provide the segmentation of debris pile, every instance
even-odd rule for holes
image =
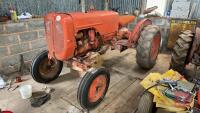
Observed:
[[[179,73],[172,70],[169,70],[169,71],[163,74],[157,73],[150,73],[141,83],[142,86],[147,90],[153,94],[154,96],[153,102],[155,102],[157,108],[163,108],[171,112],[180,112],[189,110],[194,107],[194,100],[196,93],[196,91],[193,91],[195,86],[194,84],[189,82],[182,76]]]

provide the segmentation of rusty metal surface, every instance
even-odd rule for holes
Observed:
[[[89,51],[99,49],[97,48],[101,46],[100,41],[101,40],[96,40],[96,33],[98,30],[99,35],[104,37],[100,39],[104,42],[108,42],[113,39],[113,38],[116,34],[118,32],[119,26],[119,17],[118,13],[111,11],[90,11],[92,12],[84,13],[68,13],[66,16],[66,13],[49,13],[45,18],[46,31],[50,31],[48,32],[47,33],[47,43],[49,52],[49,56],[54,57],[55,55],[55,58],[62,61],[67,60],[75,56],[83,56]],[[90,33],[91,29],[95,29],[95,32]],[[48,24],[50,20],[53,24]],[[78,34],[78,38],[76,40],[76,34]],[[55,21],[55,18],[59,18],[57,19]],[[83,34],[81,36],[79,33]]]
[[[152,25],[152,21],[148,19],[143,19],[138,22],[137,23],[133,29],[128,39],[128,45],[130,48],[133,44],[134,42],[134,44],[137,43],[138,40],[140,36],[141,30],[145,27],[149,25]]]
[[[119,17],[119,24],[122,26],[128,25],[130,23],[134,21],[135,17],[136,16],[128,15],[123,15]]]
[[[177,39],[178,39],[178,37],[182,30],[183,31],[188,30],[192,30],[194,33],[196,26],[197,23],[196,20],[179,19],[171,19],[170,26],[170,34],[168,38],[168,43],[167,47],[170,49],[172,49],[174,45],[175,44]]]

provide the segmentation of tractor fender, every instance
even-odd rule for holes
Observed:
[[[152,25],[152,21],[149,19],[143,19],[141,20],[136,24],[131,33],[128,39],[128,46],[131,47],[134,45],[132,44],[136,44],[140,36],[140,34],[144,27],[149,26],[147,25]]]

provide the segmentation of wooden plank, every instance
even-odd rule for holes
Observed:
[[[59,100],[55,100],[54,102],[50,102],[45,105],[44,106],[43,108],[42,106],[43,110],[44,110],[48,113],[82,113],[81,110],[78,109],[74,106],[61,99],[57,99]]]
[[[128,76],[126,75],[130,76],[135,77],[139,79],[143,79],[149,72],[149,71],[144,70],[139,67],[136,62],[136,56],[135,58],[136,52],[136,51],[132,49],[129,49],[120,54],[114,51],[111,51],[111,55],[112,54],[115,56],[109,57],[111,56],[106,56],[107,60],[106,61],[105,67],[111,68],[113,70],[123,75]],[[116,53],[118,55],[115,55]]]
[[[110,104],[99,113],[131,113],[137,109],[137,107],[139,100],[139,96],[142,92],[142,87],[139,83],[141,82],[138,80],[136,81],[132,84],[124,91],[121,94],[121,95]]]
[[[63,92],[65,92],[61,97],[62,99],[71,104],[75,106],[80,109],[82,109],[77,100],[77,93],[80,81],[79,79],[79,82],[75,82],[71,84],[70,88],[67,89]]]
[[[77,94],[78,88],[75,89],[67,95],[61,97],[63,100],[67,102],[80,109],[82,109],[82,108],[78,102],[77,99]]]
[[[96,113],[100,112],[110,104],[112,104],[113,101],[118,98],[121,93],[125,91],[123,90],[126,90],[128,86],[129,87],[135,80],[136,82],[136,80],[129,77],[127,77],[123,79],[113,87],[109,90],[108,91],[106,96],[103,102],[95,109],[90,112],[92,113]]]
[[[115,87],[115,85],[119,83],[120,81],[126,77],[127,77],[127,76],[112,69],[111,72],[110,80],[110,84],[109,89],[112,89],[110,88]]]
[[[22,112],[20,113],[53,113],[51,112],[46,112],[44,109],[40,108],[31,108],[30,110]],[[15,111],[15,113],[16,113],[16,112]]]

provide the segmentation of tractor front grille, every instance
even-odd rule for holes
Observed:
[[[63,28],[60,22],[55,22],[55,28],[54,26],[55,30],[54,43],[55,51],[59,53],[63,52],[64,50],[64,35]]]
[[[52,26],[53,22],[51,20],[47,20],[46,19],[45,24],[46,37],[48,48],[50,53],[53,52],[53,35]]]
[[[63,52],[64,48],[64,35],[62,27],[63,26],[59,23],[61,22],[58,22],[50,20],[46,20],[45,22],[46,32],[47,43],[49,50],[49,52],[53,54],[54,52],[55,54]]]

